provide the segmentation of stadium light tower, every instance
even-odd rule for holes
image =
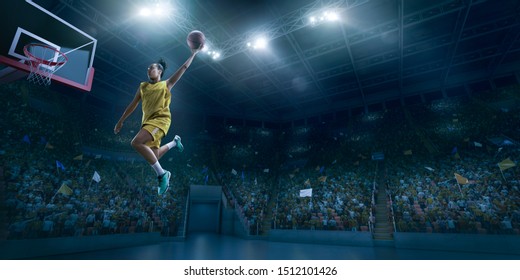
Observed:
[[[144,17],[148,17],[154,15],[154,16],[165,17],[174,12],[174,10],[170,3],[166,2],[155,2],[157,3],[147,4],[146,5],[141,7],[139,11],[139,16]]]
[[[309,17],[309,22],[311,26],[315,26],[317,25],[328,21],[329,22],[340,21],[340,17],[338,13],[335,11],[327,11],[329,10],[325,11],[320,15],[313,15]]]
[[[269,41],[270,41],[311,25],[309,21],[313,16],[317,22],[322,16],[324,21],[336,21],[340,20],[339,15],[345,11],[369,2],[369,0],[320,0],[314,2],[299,9],[282,16],[275,20],[267,23],[245,33],[229,39],[219,45],[222,54],[222,58],[226,58],[245,51],[251,47],[246,44],[236,44],[236,42],[248,42],[258,34],[264,34]]]
[[[265,36],[260,36],[255,39],[253,43],[249,42],[248,41],[247,46],[253,49],[258,50],[266,49],[268,44],[268,41]]]
[[[268,42],[296,31],[309,26],[309,17],[323,11],[327,11],[326,20],[340,20],[339,15],[345,11],[364,4],[371,0],[317,0],[301,8],[284,15],[270,22],[264,24],[248,32],[229,38],[223,42],[217,43],[214,41],[208,41],[212,34],[206,34],[207,39],[206,44],[211,43],[213,49],[219,53],[219,59],[224,59],[249,50],[255,41],[251,38],[255,38],[260,34],[264,34],[266,42]],[[186,34],[195,29],[202,30],[211,30],[211,26],[206,26],[196,19],[193,16],[181,3],[177,3],[175,13],[170,14],[171,19],[179,29],[184,31]],[[319,17],[324,16],[322,12]],[[245,42],[241,44],[236,42]],[[249,46],[246,42],[250,42]]]

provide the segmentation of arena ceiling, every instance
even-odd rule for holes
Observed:
[[[347,0],[337,1],[285,0],[281,1],[185,0],[170,1],[173,10],[168,17],[141,17],[136,14],[143,5],[153,6],[158,1],[142,0],[113,1],[99,0],[41,0],[41,5],[95,37],[98,43],[94,64],[96,71],[92,93],[87,94],[86,101],[115,107],[118,112],[129,103],[140,81],[146,80],[146,67],[160,57],[164,57],[171,65],[166,75],[170,74],[190,56],[185,37],[190,30],[197,29],[205,33],[211,48],[221,53],[220,59],[214,60],[207,53],[201,53],[175,88],[172,108],[182,112],[266,121],[287,121],[330,113],[347,114],[380,110],[398,104],[421,101],[466,93],[501,80],[518,80],[520,68],[520,2],[516,0]],[[314,24],[310,24],[310,16],[319,16],[326,10],[336,12],[341,20]],[[246,43],[261,34],[268,38],[268,47],[262,51],[247,48]]]

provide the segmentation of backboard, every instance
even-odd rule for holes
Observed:
[[[23,49],[25,45],[32,43],[48,45],[66,54],[69,61],[53,75],[52,80],[84,91],[90,91],[94,74],[93,64],[97,42],[93,37],[44,8],[35,0],[0,1],[0,18],[2,18],[2,32],[0,32],[0,82],[8,82],[27,75],[30,70]]]

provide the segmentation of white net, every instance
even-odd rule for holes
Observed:
[[[29,59],[30,72],[27,78],[28,81],[35,84],[43,86],[48,86],[51,84],[51,80],[54,73],[64,66],[67,61],[67,57],[62,53],[57,50],[45,45],[35,44],[30,44],[23,50]]]

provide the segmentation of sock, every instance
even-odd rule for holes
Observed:
[[[168,146],[169,149],[171,149],[175,147],[176,147],[177,144],[176,144],[175,140],[171,140],[173,141],[167,143],[166,146]]]
[[[158,160],[157,162],[150,166],[155,170],[155,171],[157,174],[157,176],[160,176],[164,174],[165,172],[161,166]]]

